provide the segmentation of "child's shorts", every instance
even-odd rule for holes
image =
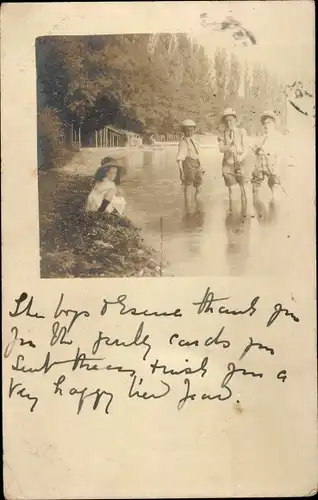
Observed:
[[[254,188],[260,187],[266,177],[268,186],[272,189],[275,185],[279,184],[279,180],[275,174],[271,172],[271,169],[269,169],[267,162],[261,158],[260,158],[257,164],[256,164],[252,173],[252,177],[251,182]]]
[[[235,165],[227,163],[228,162],[223,162],[222,168],[222,172],[225,184],[228,187],[238,184],[247,183],[248,179],[244,173],[244,169],[245,165],[242,161],[239,168]]]
[[[201,168],[199,160],[190,158],[191,157],[186,157],[184,161],[183,162],[184,184],[188,186],[193,185],[194,187],[198,187],[202,184],[203,180],[203,172]]]

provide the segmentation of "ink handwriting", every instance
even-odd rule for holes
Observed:
[[[251,376],[255,378],[262,378],[264,373],[258,372],[248,371],[243,368],[236,368],[235,364],[231,362],[228,365],[228,373],[224,377],[221,384],[221,389],[227,391],[223,395],[222,391],[217,394],[210,394],[204,393],[200,395],[201,400],[213,400],[226,401],[232,397],[232,389],[228,386],[233,377],[236,373],[240,373],[244,376]],[[195,401],[197,397],[197,394],[193,392],[191,393],[190,381],[187,377],[184,381],[186,388],[186,393],[179,401],[177,407],[178,411],[182,409],[188,400]]]
[[[119,365],[119,366],[106,365],[100,366],[98,362],[106,361],[106,358],[97,358],[95,357],[91,358],[87,357],[85,353],[81,351],[79,347],[78,347],[74,358],[63,360],[51,361],[51,351],[47,352],[44,362],[37,368],[27,366],[24,362],[24,356],[20,354],[17,357],[15,364],[12,365],[12,370],[27,373],[42,373],[46,374],[55,366],[71,364],[71,370],[74,371],[78,369],[84,369],[87,371],[110,370],[117,371],[121,373],[127,373],[131,376],[135,375],[135,370],[129,368],[125,368]]]
[[[130,398],[136,397],[139,398],[146,400],[153,399],[160,399],[166,396],[170,391],[170,385],[167,383],[161,380],[161,384],[165,386],[165,388],[162,393],[156,394],[152,392],[148,392],[146,391],[140,392],[140,387],[143,384],[143,378],[139,378],[137,383],[136,384],[137,377],[135,376],[134,375],[131,385],[129,389],[128,396]],[[137,390],[136,386],[138,386],[139,387]]]
[[[146,402],[161,400],[175,391],[173,383],[181,379],[181,391],[175,400],[176,410],[182,410],[185,406],[204,401],[223,403],[232,398],[234,391],[233,385],[239,376],[257,380],[265,378],[266,383],[271,369],[268,362],[263,374],[262,366],[258,366],[254,371],[229,361],[228,354],[242,342],[239,359],[254,357],[253,361],[266,362],[265,356],[278,354],[277,349],[263,342],[257,342],[251,337],[247,337],[242,326],[232,336],[227,330],[226,320],[234,320],[241,315],[251,319],[258,312],[260,298],[259,294],[239,307],[233,303],[234,299],[225,293],[219,296],[207,286],[201,299],[190,303],[193,314],[209,316],[198,321],[208,324],[208,332],[200,331],[201,325],[187,338],[186,332],[175,330],[175,320],[184,316],[180,308],[169,307],[169,312],[159,308],[148,309],[143,307],[139,309],[129,304],[127,295],[121,294],[113,301],[103,298],[101,308],[96,314],[100,317],[110,312],[115,315],[136,317],[137,324],[132,336],[121,335],[111,336],[103,327],[94,332],[87,329],[74,342],[75,325],[95,326],[93,319],[84,322],[84,318],[91,318],[89,310],[67,307],[63,292],[51,313],[53,320],[46,331],[44,322],[40,323],[41,343],[48,346],[34,357],[35,349],[39,348],[33,340],[20,335],[19,326],[12,326],[10,339],[4,350],[4,358],[10,358],[11,371],[16,372],[9,380],[8,397],[30,403],[26,406],[33,413],[41,399],[41,393],[32,394],[22,378],[25,374],[43,377],[44,382],[36,386],[45,391],[46,379],[54,400],[63,402],[65,397],[75,401],[77,416],[84,411],[100,410],[108,416],[118,393],[109,385],[103,387],[104,383],[90,387],[89,381],[103,378],[112,384],[119,373],[129,377],[123,381],[125,398]],[[23,292],[15,301],[15,307],[9,314],[11,318],[26,317],[40,319],[46,318],[35,310],[36,297]],[[298,324],[300,319],[280,303],[273,304],[264,319],[263,328],[272,326],[281,315]],[[172,320],[173,329],[167,333],[165,328],[149,335],[147,328],[147,318],[168,318]],[[277,367],[270,373],[273,378],[284,383],[287,379],[287,370]],[[221,316],[222,326],[212,331],[214,317]],[[132,365],[134,357],[128,355],[134,347],[139,355],[136,366]],[[69,377],[72,373],[82,371],[81,383],[77,386],[78,375]],[[213,372],[217,374],[216,386],[209,385],[209,379],[213,379]],[[170,362],[162,353],[162,345],[166,347]],[[57,372],[54,379],[45,376],[53,370]],[[103,377],[97,377],[96,372],[109,372]],[[131,359],[127,367],[120,359]],[[116,361],[112,363],[111,354],[116,352]],[[204,377],[204,390],[199,388]],[[269,339],[274,337],[266,330]],[[156,351],[158,345],[160,349],[160,356]],[[63,355],[67,350],[71,350],[70,354]],[[194,361],[190,356],[195,353]],[[261,355],[256,357],[261,350]]]
[[[160,366],[158,358],[154,361],[156,362],[150,364],[151,369],[151,373],[154,374],[157,370],[161,370],[163,374],[168,375],[194,374],[202,372],[201,373],[201,377],[204,377],[206,375],[207,371],[206,367],[208,363],[208,357],[206,357],[202,360],[201,364],[198,368],[194,369],[189,366],[180,370],[169,368],[166,365],[162,364]],[[184,360],[187,362],[190,360],[186,359]]]
[[[39,319],[43,319],[46,317],[36,312],[34,313],[31,311],[33,303],[34,298],[35,297],[31,296],[26,306],[21,311],[20,306],[21,308],[22,304],[26,302],[28,298],[28,294],[25,292],[23,292],[18,299],[15,299],[16,305],[15,311],[13,312],[10,311],[9,314],[11,317],[15,317],[20,316],[24,314],[26,314],[26,316],[35,318]]]
[[[66,391],[70,396],[79,395],[78,405],[77,410],[77,415],[79,415],[83,407],[84,403],[86,399],[95,397],[92,409],[95,410],[98,408],[102,398],[107,395],[108,400],[105,406],[105,413],[109,415],[109,409],[114,397],[113,393],[103,390],[99,388],[91,392],[88,392],[88,388],[78,389],[74,387]],[[56,382],[52,383],[55,387],[54,394],[57,394],[61,396],[66,392],[65,388],[61,387],[65,383],[66,379],[66,375],[60,375]]]
[[[81,316],[88,317],[91,315],[88,311],[84,310],[68,309],[64,309],[61,307],[64,299],[64,295],[65,294],[61,293],[60,299],[55,312],[54,315],[54,319],[58,319],[61,315],[65,315],[67,317],[71,316],[71,320],[70,323],[67,328],[68,333],[69,332],[75,323]]]
[[[282,312],[286,317],[291,317],[292,320],[297,323],[299,322],[299,318],[287,309],[283,307],[281,303],[277,303],[274,307],[274,311],[270,317],[266,325],[268,327],[272,325]]]
[[[38,402],[38,398],[30,395],[25,388],[22,383],[18,382],[16,384],[13,377],[10,378],[9,391],[9,398],[12,398],[13,395],[16,394],[22,398],[25,398],[33,402],[30,408],[30,412],[33,412]]]
[[[253,316],[256,311],[255,307],[258,302],[260,298],[259,296],[254,297],[250,304],[247,308],[243,309],[229,309],[222,305],[215,312],[213,305],[214,303],[229,300],[231,297],[216,298],[214,292],[210,291],[210,287],[208,287],[203,298],[200,302],[193,302],[193,305],[198,306],[197,314],[208,313],[212,314],[216,312],[219,314],[223,314],[236,316],[241,315],[246,315]]]
[[[277,379],[282,381],[282,383],[283,381],[284,383],[287,378],[287,371],[285,370],[281,370],[277,375]]]
[[[179,347],[199,347],[200,343],[199,339],[188,341],[180,338],[179,334],[175,333],[170,336],[169,341],[169,345],[176,345]],[[222,345],[224,349],[230,347],[230,341],[226,340],[221,340],[222,333],[224,332],[225,327],[223,326],[216,337],[208,337],[203,344],[206,348],[212,345]]]
[[[7,345],[4,351],[4,357],[7,358],[10,356],[17,342],[18,344],[19,342],[20,347],[22,347],[26,346],[32,348],[36,348],[36,345],[30,340],[24,340],[23,338],[19,338],[18,335],[18,328],[14,326],[13,328],[12,326],[11,333],[13,334],[13,338],[11,340]]]
[[[274,349],[261,343],[253,342],[253,340],[250,336],[249,341],[249,343],[245,348],[239,359],[241,360],[250,350],[253,347],[257,347],[261,350],[265,350],[271,354],[272,355],[276,354],[275,353]]]
[[[112,340],[109,336],[104,336],[103,332],[100,331],[97,340],[93,343],[92,354],[96,355],[102,342],[107,346],[111,347],[114,346],[121,347],[144,346],[146,347],[146,351],[142,359],[145,360],[151,349],[151,344],[147,342],[149,339],[149,335],[146,335],[141,339],[143,333],[144,323],[143,321],[139,326],[136,334],[134,338],[131,342],[126,342],[119,339]]]
[[[61,344],[65,344],[70,345],[74,342],[72,340],[67,338],[67,335],[68,329],[64,326],[61,327],[59,322],[57,321],[53,323],[52,328],[52,337],[50,343],[51,346],[54,346],[58,342]]]
[[[86,387],[83,389],[70,388],[69,395],[80,395],[78,403],[77,415],[79,415],[86,399],[93,397],[95,397],[95,399],[92,407],[93,411],[97,409],[103,397],[107,395],[108,399],[107,403],[105,406],[105,413],[109,415],[109,409],[113,399],[113,394],[110,392],[104,390],[98,389],[88,393],[88,388]]]
[[[126,303],[127,295],[122,294],[118,296],[116,301],[112,302],[103,298],[104,304],[101,311],[102,316],[106,314],[109,305],[121,305],[120,312],[119,310],[120,315],[125,315],[130,314],[134,316],[140,316],[151,317],[149,316],[158,317],[182,317],[182,311],[178,308],[171,312],[158,312],[156,311],[150,312],[146,309],[142,311],[137,311],[135,307],[127,308]]]

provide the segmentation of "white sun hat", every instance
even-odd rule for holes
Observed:
[[[234,109],[230,108],[226,108],[223,112],[222,115],[222,119],[223,119],[228,116],[234,116],[235,118],[237,117],[236,112]]]
[[[182,127],[196,127],[196,123],[193,120],[189,119],[184,119],[182,123]]]
[[[264,119],[269,118],[270,118],[276,122],[276,116],[274,112],[270,110],[267,110],[263,112],[260,119],[262,123]]]

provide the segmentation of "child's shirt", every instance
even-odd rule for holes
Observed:
[[[258,154],[259,160],[263,166],[264,162],[274,174],[280,175],[282,173],[283,155],[283,149],[284,139],[282,135],[277,130],[273,130],[268,133],[264,134],[257,143],[255,147],[259,148]]]
[[[180,140],[178,150],[177,157],[177,161],[184,161],[186,157],[191,157],[189,158],[194,159],[198,160],[199,158],[199,146],[197,141],[192,137],[185,137]]]
[[[235,147],[236,153],[230,152],[231,151],[224,152],[224,161],[228,164],[234,164],[234,154],[240,155],[242,161],[247,156],[248,150],[248,146],[247,135],[246,130],[242,128],[234,127],[234,129],[226,129],[221,133],[219,134],[217,139],[219,143],[219,148],[222,153],[224,146],[228,146],[232,144]]]
[[[277,161],[279,161],[282,153],[282,144],[283,138],[279,132],[274,130],[268,133],[263,135],[257,145],[258,148],[260,148],[260,153],[271,157]]]

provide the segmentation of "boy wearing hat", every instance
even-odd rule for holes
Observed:
[[[178,165],[181,181],[184,187],[185,205],[186,212],[189,213],[191,204],[191,194],[194,188],[194,194],[197,211],[200,211],[200,203],[199,196],[202,183],[202,177],[203,173],[199,158],[199,147],[193,136],[195,131],[196,126],[195,122],[189,119],[187,119],[182,122],[182,127],[183,137],[179,143],[178,151],[176,160]]]
[[[234,186],[238,185],[240,189],[241,199],[241,205],[242,211],[246,212],[247,206],[247,201],[245,187],[246,178],[244,176],[244,161],[248,153],[247,134],[245,130],[237,127],[237,116],[235,110],[228,108],[223,112],[221,121],[225,128],[222,133],[218,136],[219,148],[220,152],[223,153],[222,172],[225,183],[229,191],[229,211],[232,212],[233,204],[233,192]]]
[[[271,193],[270,208],[273,208],[273,203],[275,202],[276,190],[280,183],[277,176],[281,161],[281,150],[282,138],[276,128],[276,117],[274,111],[265,111],[261,116],[261,120],[264,130],[264,134],[253,149],[256,156],[256,163],[252,174],[253,202],[257,212],[265,208],[260,198],[259,193],[264,180],[267,179],[267,184],[270,189]]]

